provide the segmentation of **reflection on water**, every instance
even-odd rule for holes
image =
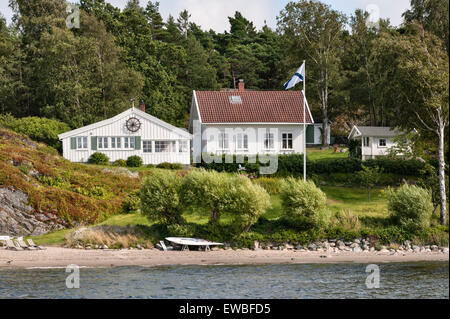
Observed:
[[[80,273],[80,289],[67,289],[65,269],[0,270],[0,298],[207,298],[341,298],[449,298],[449,262],[434,262],[432,263],[416,263],[380,264],[380,288],[371,290],[366,288],[365,283],[367,275],[365,271],[367,265],[357,264],[311,264],[256,266],[181,266],[148,268],[140,267],[94,268],[81,268]]]

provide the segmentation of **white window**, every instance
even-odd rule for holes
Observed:
[[[175,142],[167,141],[155,141],[155,152],[158,153],[168,153],[172,152],[172,149],[176,149],[174,147]]]
[[[98,137],[98,148],[101,149],[107,149],[108,147],[108,137]]]
[[[125,149],[134,149],[135,147],[135,137],[125,137],[124,140],[124,145]]]
[[[181,153],[185,153],[189,152],[189,146],[188,141],[179,141],[179,152]]]
[[[282,136],[282,149],[285,150],[292,150],[293,148],[293,134],[291,133],[283,133]]]
[[[386,147],[387,146],[386,139],[379,139],[379,146],[382,147]]]
[[[274,145],[274,134],[272,133],[265,133],[264,140],[264,146],[265,150],[273,150],[275,148]]]
[[[369,145],[370,142],[369,137],[364,137],[363,139],[363,143],[364,147],[369,147],[370,143]]]
[[[236,135],[236,149],[240,151],[247,151],[248,149],[248,136],[249,135],[240,133]]]
[[[146,153],[152,153],[152,141],[143,141],[143,152]]]
[[[88,147],[87,142],[88,144],[87,139],[87,137],[78,137],[77,140],[77,149],[87,149]]]
[[[226,133],[219,133],[219,150],[228,150],[229,148],[229,141],[228,134]]]
[[[116,143],[116,145],[119,150],[122,146],[121,147],[121,142],[122,138],[121,137],[117,137],[116,140],[117,145]]]
[[[115,137],[111,137],[111,148],[116,148],[116,138]]]

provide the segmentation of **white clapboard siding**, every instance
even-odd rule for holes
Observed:
[[[111,162],[121,159],[126,160],[128,157],[136,155],[141,157],[145,165],[152,164],[156,165],[165,162],[174,163],[178,163],[186,165],[190,165],[190,142],[192,137],[187,131],[177,128],[135,108],[131,108],[115,117],[107,120],[103,121],[62,134],[59,137],[63,145],[63,156],[67,159],[73,162],[86,162],[93,153],[100,152],[108,156]],[[175,142],[176,148],[175,152],[165,153],[155,153],[154,141],[170,141]],[[124,137],[141,137],[141,144],[139,150],[131,149],[124,149]],[[87,137],[88,146],[88,150],[71,149],[71,138],[76,138],[79,137]],[[97,151],[92,149],[92,137],[108,137],[109,149],[102,149],[97,147]],[[141,127],[139,131],[135,133],[128,131],[126,124],[127,120],[133,117],[138,118],[141,123]],[[111,137],[121,137],[122,149],[111,149]],[[144,153],[143,146],[143,141],[153,141],[152,153]],[[187,152],[179,153],[179,143],[185,140],[188,144]]]

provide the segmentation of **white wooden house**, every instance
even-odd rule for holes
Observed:
[[[322,145],[323,131],[323,124],[322,120],[314,119],[314,123],[310,125],[308,125],[306,133],[306,142],[307,146],[312,146],[310,147]],[[327,142],[329,144],[331,144],[331,136],[330,129],[328,129]],[[329,125],[331,125],[331,122],[329,122]]]
[[[355,126],[352,129],[349,135],[349,140],[356,140],[360,141],[361,145],[361,156],[362,160],[373,159],[378,156],[384,156],[388,154],[389,149],[397,145],[397,144],[394,140],[395,137],[403,134],[403,132],[386,127]]]
[[[195,162],[200,162],[202,154],[282,154],[303,153],[304,130],[303,107],[303,93],[299,91],[255,91],[245,90],[244,81],[240,81],[238,90],[218,91],[194,91],[191,108],[190,131],[193,135],[193,157]],[[315,123],[306,100],[306,125]]]
[[[192,137],[186,130],[175,127],[150,115],[145,112],[145,105],[141,104],[139,109],[133,107],[112,118],[83,127],[59,135],[63,148],[63,156],[73,162],[87,162],[92,153],[101,152],[108,156],[111,162],[121,159],[125,160],[131,156],[136,155],[141,157],[145,165],[152,164],[156,165],[165,162],[190,165],[190,144]]]

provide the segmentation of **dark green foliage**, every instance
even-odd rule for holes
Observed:
[[[29,117],[17,119],[8,114],[0,115],[0,127],[8,128],[18,133],[27,135],[32,139],[36,141],[45,143],[61,151],[61,144],[58,137],[59,134],[69,131],[70,127],[66,124],[57,120],[37,117]]]
[[[372,159],[364,161],[354,158],[349,159],[326,159],[311,161],[307,160],[307,170],[308,176],[327,174],[343,173],[348,174],[353,174],[362,170],[363,165],[370,168],[379,167],[384,173],[395,174],[406,176],[420,176],[422,171],[426,164],[418,160],[409,160],[382,158]],[[290,155],[278,155],[278,170],[274,176],[286,177],[285,176],[303,176],[303,155],[299,154],[294,154]],[[197,166],[210,170],[212,169],[221,172],[238,172],[239,167],[236,156],[232,157],[234,163],[226,163],[224,154],[222,159],[222,163],[207,163],[203,162]],[[259,174],[259,170],[262,165],[258,162],[253,164],[248,164],[248,156],[245,156],[244,163],[240,165],[245,167],[248,174]]]
[[[183,167],[183,165],[178,163],[172,163],[164,162],[162,163],[157,165],[156,168],[162,169],[173,170],[181,170]]]
[[[141,167],[143,165],[143,161],[141,157],[137,156],[130,156],[126,161],[126,166],[131,167]]]
[[[123,203],[122,207],[123,213],[128,214],[130,214],[139,213],[140,211],[141,206],[140,193],[139,191],[136,191],[129,194],[128,194]]]
[[[102,153],[98,152],[94,153],[89,157],[88,162],[90,164],[103,165],[107,165],[109,164],[109,160],[108,156]]]

